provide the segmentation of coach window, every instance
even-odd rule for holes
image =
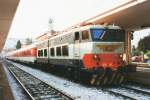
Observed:
[[[75,32],[75,41],[78,40],[79,40],[79,36],[80,36],[79,32]]]
[[[51,56],[55,56],[54,48],[51,48],[50,51]]]
[[[43,50],[41,50],[41,57],[43,57]]]
[[[56,50],[57,56],[61,56],[61,47],[56,47]]]
[[[44,49],[44,57],[47,57],[47,49]]]
[[[38,50],[38,57],[40,57],[40,52],[42,51]]]
[[[68,56],[69,52],[68,54],[68,46],[66,45],[64,46],[62,46],[62,55],[64,56]]]
[[[89,39],[89,34],[87,30],[83,30],[85,31],[82,31],[82,40],[86,40]]]

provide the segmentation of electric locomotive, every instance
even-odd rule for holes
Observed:
[[[119,26],[109,25],[85,25],[87,26],[82,26],[74,28],[66,32],[63,32],[59,34],[41,42],[37,44],[37,63],[50,64],[56,65],[60,67],[60,70],[62,67],[66,69],[68,74],[73,78],[79,78],[82,80],[90,82],[90,84],[102,85],[109,84],[116,84],[120,83],[124,80],[124,76],[117,70],[119,70],[124,67],[125,67],[125,56],[124,58],[125,52],[125,31],[120,28]]]

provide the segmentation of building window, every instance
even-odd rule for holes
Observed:
[[[47,57],[47,49],[44,49],[44,57]]]
[[[64,56],[68,56],[69,55],[68,50],[68,46],[66,45],[64,46],[62,46],[62,55]]]
[[[55,56],[55,53],[54,48],[51,48],[50,51],[51,56]]]
[[[61,47],[56,47],[56,50],[57,56],[61,56]]]
[[[83,31],[82,32],[82,40],[90,39],[89,38],[89,34],[87,30]]]
[[[79,40],[79,32],[75,32],[75,40]]]

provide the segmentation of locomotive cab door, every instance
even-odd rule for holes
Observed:
[[[75,32],[74,45],[74,55],[75,59],[80,59],[80,40],[81,42],[80,37],[80,32],[76,31],[78,32]]]

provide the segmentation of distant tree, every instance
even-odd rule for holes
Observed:
[[[25,40],[26,44],[27,45],[33,44],[32,43],[32,39],[28,38]]]
[[[20,40],[18,40],[16,45],[16,49],[20,49],[21,48],[21,44]]]
[[[147,36],[142,39],[140,39],[140,41],[138,43],[138,49],[139,51],[143,51],[145,54],[149,49],[150,51],[150,44],[149,46],[150,40],[150,35]]]
[[[132,56],[135,56],[136,49],[134,45],[132,47]]]
[[[147,55],[150,60],[150,51],[147,51],[146,55]]]
[[[138,49],[133,45],[132,48],[132,56],[136,56],[140,55],[140,53]]]

